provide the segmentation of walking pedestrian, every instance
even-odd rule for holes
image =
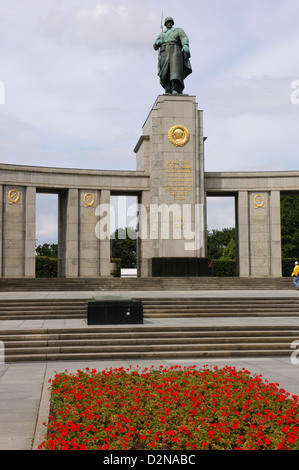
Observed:
[[[292,275],[294,284],[298,291],[299,289],[299,265],[298,261],[295,261],[294,265],[295,264]]]

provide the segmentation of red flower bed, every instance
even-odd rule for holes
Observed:
[[[155,369],[152,365],[151,369],[137,370],[120,368],[100,371],[86,369],[75,374],[62,373],[56,374],[51,386],[51,415],[48,423],[46,440],[40,444],[39,449],[58,450],[197,450],[201,449],[244,450],[299,450],[299,398],[288,394],[276,384],[262,380],[262,375],[252,375],[245,368],[239,371],[232,367],[216,368],[211,369],[205,366],[201,369],[194,367],[183,368],[177,366]]]

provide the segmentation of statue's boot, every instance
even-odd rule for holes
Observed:
[[[172,80],[171,83],[171,93],[174,94],[181,94],[182,92],[182,88],[183,88],[179,80]]]

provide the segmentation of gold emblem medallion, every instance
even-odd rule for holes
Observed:
[[[263,196],[259,194],[254,197],[254,204],[256,208],[260,208],[264,206],[265,201]]]
[[[86,193],[84,196],[84,204],[86,207],[90,207],[94,206],[95,202],[95,198],[93,194],[91,193]]]
[[[14,189],[11,189],[8,193],[8,197],[10,205],[18,202],[20,198],[20,194],[18,190]]]
[[[178,146],[183,146],[188,142],[189,138],[189,133],[187,129],[187,128],[182,125],[175,125],[169,130],[168,135],[170,141],[173,145]]]

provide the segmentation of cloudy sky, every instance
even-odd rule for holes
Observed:
[[[161,14],[174,17],[176,26],[183,28],[189,37],[193,72],[185,81],[185,93],[196,96],[199,107],[204,113],[204,133],[208,138],[205,149],[205,171],[298,170],[299,144],[299,63],[299,4],[298,0],[65,0],[0,0],[0,36],[1,46],[0,63],[0,146],[2,163],[77,168],[135,170],[134,148],[141,134],[144,121],[158,95],[164,93],[157,76],[157,53],[151,46],[160,32]],[[56,237],[56,200],[44,200],[40,195],[37,237],[39,244]],[[210,201],[209,227],[230,226],[232,221],[232,208],[228,205],[222,207]]]

